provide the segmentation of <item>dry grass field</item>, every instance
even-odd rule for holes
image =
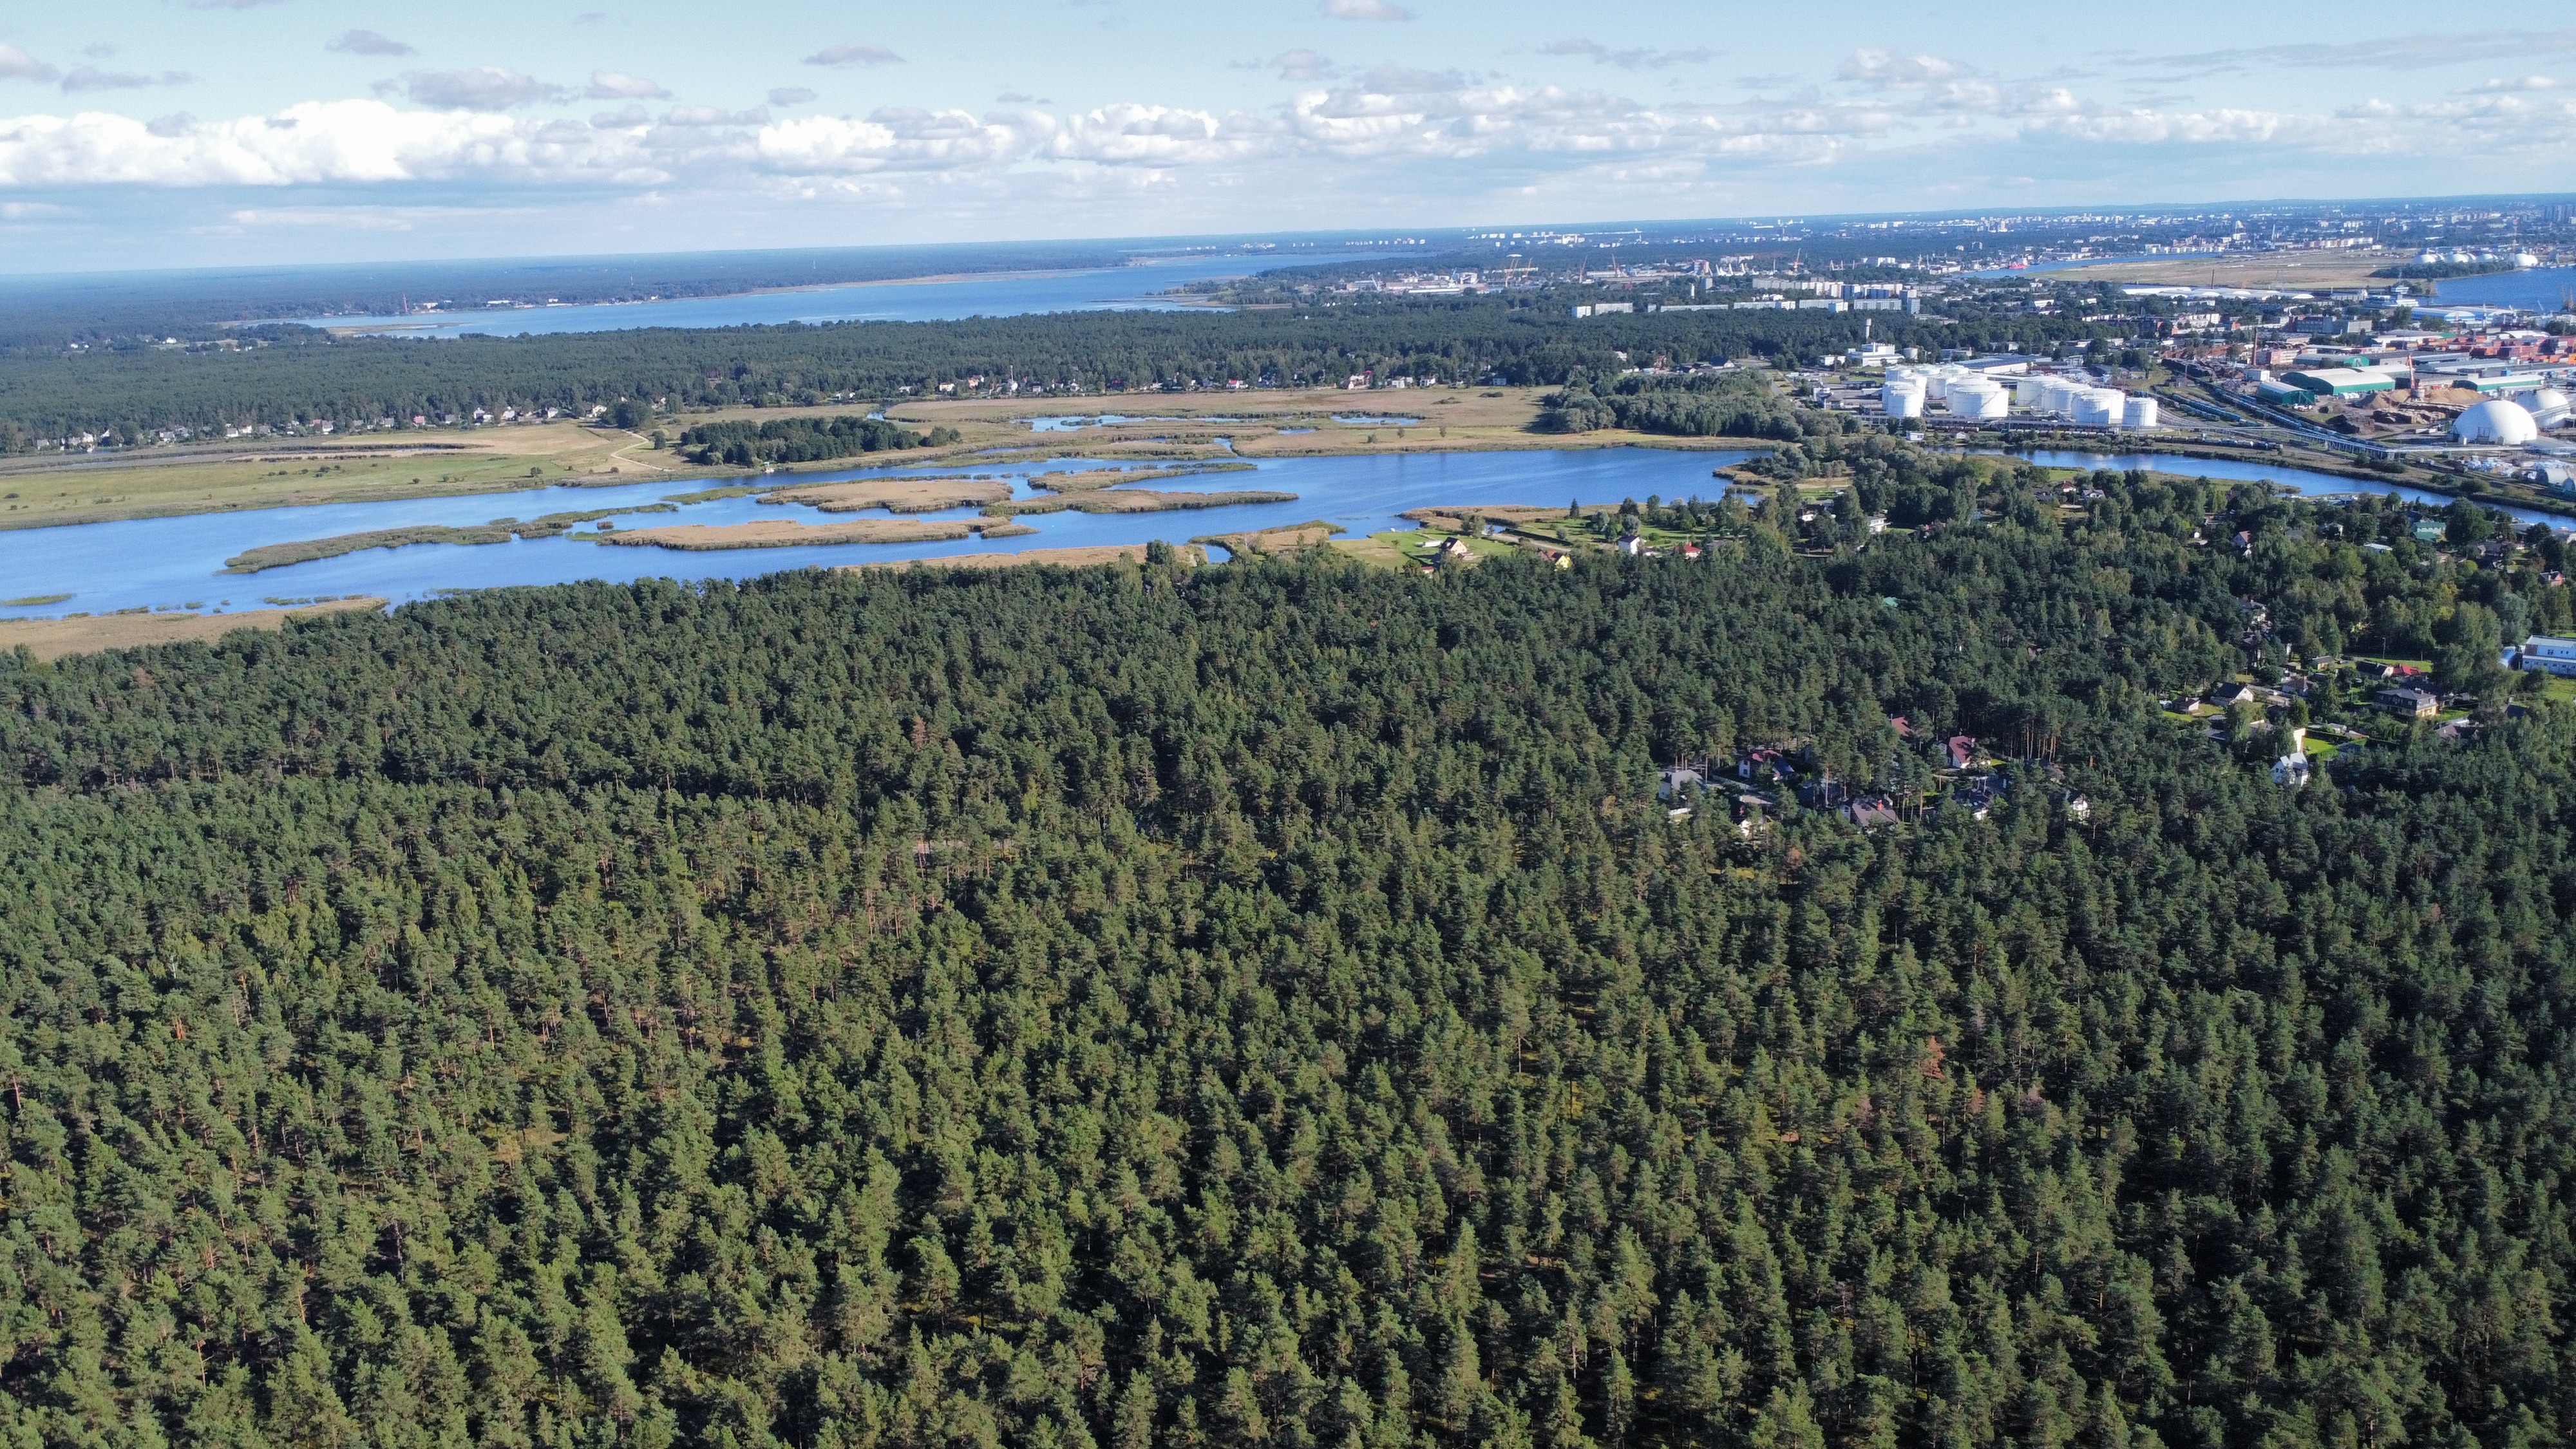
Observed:
[[[1191,540],[1192,544],[1222,546],[1233,554],[1244,557],[1286,554],[1323,545],[1347,531],[1340,525],[1321,520],[1267,529],[1197,537]]]
[[[914,428],[954,427],[962,436],[955,446],[823,461],[770,470],[768,476],[963,465],[1004,467],[1078,456],[1126,466],[1124,476],[1061,476],[1047,486],[1077,488],[1143,480],[1134,470],[1169,465],[1341,454],[1650,446],[1674,450],[1748,447],[1747,439],[1675,439],[1613,430],[1573,435],[1536,432],[1540,387],[1352,391],[1334,390],[907,401],[887,415]],[[762,475],[754,470],[689,464],[640,435],[566,421],[354,437],[219,443],[182,449],[11,459],[0,465],[0,529],[318,504],[511,491],[541,485],[713,480],[720,486]],[[868,405],[843,402],[814,408],[718,411],[665,420],[668,434],[707,421],[848,415]],[[1158,420],[1039,433],[1031,418],[1094,418],[1105,412]]]
[[[863,511],[880,508],[899,513],[923,512],[999,503],[1010,499],[1011,487],[1005,478],[922,478],[894,477],[781,488],[764,493],[760,501],[771,504],[808,503],[827,513]]]
[[[979,568],[1048,565],[1067,567],[1085,567],[1115,563],[1143,563],[1147,545],[1135,544],[1034,549],[1013,553],[980,553],[845,566],[854,569],[892,569],[918,567],[960,567]],[[1206,563],[1204,551],[1194,546],[1176,546],[1173,551],[1182,565],[1195,566]]]
[[[882,544],[957,540],[983,530],[969,521],[866,519],[812,526],[786,518],[726,525],[686,525],[617,531],[598,535],[600,543],[691,551],[853,544]]]
[[[349,598],[298,608],[245,610],[216,614],[142,613],[43,619],[0,620],[0,651],[25,646],[39,659],[48,660],[68,654],[196,640],[209,642],[240,629],[279,631],[287,619],[356,609],[375,610],[385,606],[380,598]]]
[[[610,484],[704,475],[637,435],[562,423],[338,439],[268,440],[268,446],[226,443],[191,450],[18,458],[0,464],[0,529],[318,504],[499,492],[562,483]]]
[[[2162,258],[2070,268],[2030,276],[2090,282],[2118,282],[2160,285],[2316,291],[2322,289],[2385,285],[2385,279],[2374,281],[2369,273],[2408,259],[2413,255],[2382,248],[2364,248],[2338,252],[2254,253],[2236,256]]]

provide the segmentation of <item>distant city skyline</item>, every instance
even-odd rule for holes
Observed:
[[[1157,0],[1051,0],[957,8],[738,3],[716,11],[660,3],[406,7],[297,0],[98,0],[0,16],[0,269],[12,271],[1403,227],[1547,225],[1598,219],[2093,207],[2544,191],[2576,181],[2576,29],[2483,24],[2383,0],[2319,12],[2174,3],[2114,33],[2076,12],[1869,1],[1821,10],[1654,5],[1588,13],[1509,0],[1285,0],[1212,9]]]

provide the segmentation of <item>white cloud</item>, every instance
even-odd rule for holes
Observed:
[[[102,90],[141,89],[157,86],[174,86],[188,83],[194,78],[185,72],[164,72],[157,76],[105,71],[84,65],[62,78],[61,89],[67,94]]]
[[[1278,128],[1246,115],[1223,118],[1206,111],[1131,103],[1102,107],[1068,117],[1048,147],[1049,156],[1109,165],[1162,167],[1190,165],[1252,157],[1268,150]]]
[[[2277,141],[2306,143],[2326,138],[2331,126],[2324,119],[2251,109],[2220,108],[2200,111],[2170,112],[2147,109],[2092,111],[2032,122],[2029,132],[2089,142],[2129,145],[2176,143],[2189,145],[2270,143]]]
[[[1710,49],[1668,50],[1645,48],[1614,50],[1590,39],[1572,38],[1552,42],[1540,48],[1539,54],[1552,56],[1587,57],[1599,64],[1613,65],[1632,70],[1669,68],[1676,65],[1705,63],[1717,57],[1718,52]]]
[[[669,99],[671,93],[658,83],[646,78],[616,71],[593,70],[584,97],[592,100]]]
[[[55,80],[59,74],[55,68],[38,60],[27,52],[4,42],[0,42],[0,79],[20,79],[48,82]]]
[[[570,98],[570,93],[563,88],[513,70],[491,66],[463,70],[412,72],[403,78],[400,89],[412,100],[423,105],[456,110],[503,110],[543,101],[558,101]]]
[[[2503,30],[2426,33],[2339,43],[2300,43],[2142,58],[2146,63],[2208,72],[2235,71],[2267,65],[2307,68],[2379,68],[2407,70],[2477,62],[2526,60],[2535,56],[2576,54],[2576,28],[2539,32]]]
[[[805,87],[779,87],[768,92],[767,99],[770,104],[783,107],[801,105],[817,99],[817,92]]]
[[[1298,48],[1281,53],[1268,63],[1277,67],[1281,79],[1304,82],[1327,78],[1336,73],[1332,61],[1312,49]]]
[[[1946,58],[1928,54],[1902,55],[1888,48],[1864,48],[1855,51],[1838,65],[1836,75],[1840,79],[1886,89],[1921,88],[1974,74],[1973,68]]]
[[[649,189],[675,206],[714,192],[918,202],[939,186],[955,205],[1033,205],[1042,200],[1281,194],[1366,186],[1377,197],[1464,194],[1663,198],[1671,206],[1722,199],[1758,168],[1871,162],[1871,175],[2092,177],[2139,174],[2150,148],[2225,159],[2230,168],[2330,154],[2524,156],[2526,168],[2568,157],[2576,107],[2563,89],[2484,89],[2420,104],[2365,103],[2339,117],[2169,101],[2095,102],[2056,81],[2006,81],[1944,57],[1863,49],[1841,63],[1846,84],[1716,102],[1640,99],[1610,90],[1508,83],[1494,77],[1386,66],[1359,76],[1336,75],[1323,57],[1292,52],[1263,65],[1309,64],[1322,78],[1282,105],[1232,111],[1130,101],[1050,114],[1046,102],[1010,95],[994,114],[955,108],[885,108],[858,118],[640,104],[651,82],[601,71],[591,81],[614,105],[580,121],[518,111],[533,101],[573,99],[564,89],[512,71],[416,72],[388,83],[384,99],[307,103],[268,115],[204,122],[179,114],[148,123],[102,113],[0,119],[0,188],[383,186],[388,200],[418,199],[404,185],[613,189],[627,197]],[[1599,60],[1605,47],[1561,41],[1555,53]],[[772,95],[780,108],[814,99],[800,86]],[[1921,196],[1933,183],[1916,179],[1901,194]],[[405,95],[437,110],[387,103]]]
[[[1023,158],[1054,128],[1051,119],[1035,114],[980,120],[963,111],[884,108],[863,119],[840,117],[806,117],[775,122],[759,131],[754,150],[758,162],[767,170],[794,176],[873,172],[892,169],[943,170],[996,165]]]
[[[902,63],[903,57],[887,47],[878,44],[861,42],[847,42],[829,46],[805,58],[804,64],[831,67],[858,65],[867,66]]]
[[[1368,22],[1400,22],[1414,19],[1412,12],[1388,0],[1324,0],[1322,12],[1330,18]]]
[[[695,127],[764,125],[771,119],[765,108],[755,108],[740,112],[728,112],[717,106],[674,107],[663,119],[665,125]]]
[[[0,122],[0,186],[133,186],[166,188],[405,182],[476,174],[511,179],[586,176],[608,180],[642,160],[599,133],[564,123],[542,125],[495,113],[403,111],[376,99],[302,103],[270,115],[161,128],[107,112],[28,116]]]
[[[351,29],[326,43],[325,49],[346,54],[373,56],[402,56],[416,53],[414,46],[371,30]]]
[[[2453,93],[2464,95],[2546,91],[2558,88],[2560,82],[2549,76],[2536,74],[2522,77],[2491,79],[2481,84],[2464,88]]]

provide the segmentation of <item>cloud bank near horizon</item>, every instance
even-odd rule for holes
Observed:
[[[220,235],[291,214],[308,231],[345,210],[353,232],[452,224],[481,212],[797,216],[854,203],[921,238],[930,220],[1033,235],[1374,223],[1399,200],[1424,224],[1515,215],[1675,215],[2101,202],[2106,186],[2152,184],[2163,199],[2193,199],[2171,177],[2239,178],[2284,195],[2283,178],[2341,178],[2308,194],[2387,193],[2351,179],[2439,175],[2454,194],[2501,176],[2576,175],[2576,91],[2546,73],[2488,74],[2506,56],[2525,66],[2576,53],[2576,30],[2389,39],[2218,53],[2098,54],[2091,69],[2019,74],[1942,50],[1856,44],[1797,73],[1718,79],[1723,44],[1620,47],[1582,36],[1551,39],[1490,68],[1351,63],[1302,45],[1222,67],[1266,73],[1285,93],[1216,106],[1180,93],[1059,105],[1013,91],[996,104],[892,102],[833,110],[834,92],[763,82],[729,105],[671,66],[580,65],[587,81],[504,65],[420,64],[333,96],[218,114],[129,114],[111,101],[122,90],[187,88],[189,73],[57,66],[42,51],[0,41],[0,79],[80,96],[80,105],[0,107],[0,233],[60,234],[85,215],[185,214],[188,235]],[[916,44],[891,37],[787,45],[770,70],[859,89],[937,91]],[[2330,107],[2275,88],[2219,83],[2220,97],[2174,89],[2185,74],[2252,65],[2381,77]],[[1424,34],[1403,6],[1321,5],[1318,32],[1348,41]],[[372,31],[346,30],[317,48],[341,57],[443,59]],[[1284,197],[1354,209],[1327,218]]]

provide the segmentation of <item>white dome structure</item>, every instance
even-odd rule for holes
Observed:
[[[2452,434],[2457,441],[2468,444],[2515,445],[2529,443],[2538,437],[2539,431],[2531,413],[2517,403],[2491,398],[2467,408],[2453,421]]]
[[[2512,401],[2534,416],[2535,423],[2547,426],[2562,418],[2570,408],[2570,399],[2565,392],[2555,387],[2545,386],[2513,395]]]

